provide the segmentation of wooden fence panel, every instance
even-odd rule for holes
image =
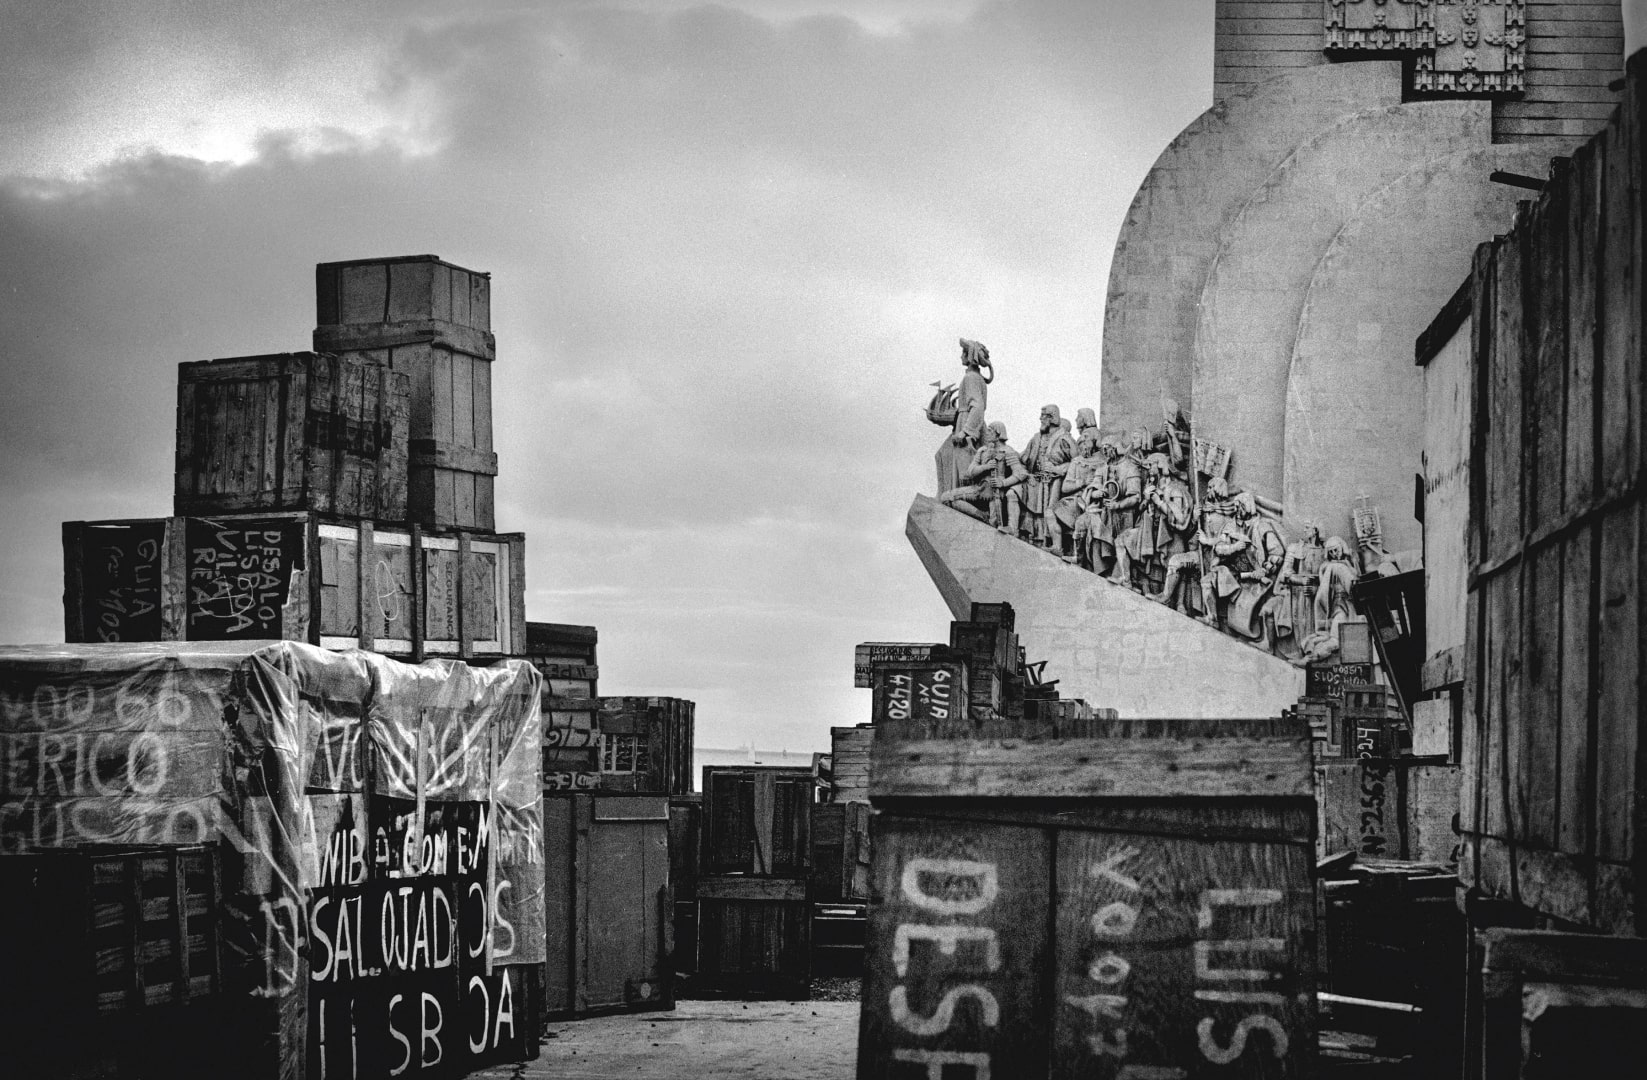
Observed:
[[[1611,124],[1568,162],[1556,162],[1540,199],[1518,213],[1513,231],[1478,251],[1472,278],[1476,324],[1472,365],[1478,422],[1472,453],[1469,610],[1461,814],[1466,850],[1460,876],[1490,895],[1610,933],[1639,934],[1640,882],[1647,871],[1638,840],[1646,810],[1640,681],[1647,656],[1639,588],[1647,507],[1642,498],[1642,332],[1643,322],[1642,100],[1647,91],[1647,56],[1631,62],[1623,103]]]

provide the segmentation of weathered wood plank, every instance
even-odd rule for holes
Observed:
[[[699,899],[712,900],[777,901],[804,901],[808,899],[806,880],[759,877],[705,876],[698,878],[697,893]]]
[[[433,349],[429,358],[431,364],[430,381],[431,396],[430,407],[430,429],[429,436],[437,442],[452,443],[459,441],[455,438],[454,405],[454,366],[467,361],[466,357],[456,357],[445,349]]]
[[[1522,593],[1525,656],[1522,666],[1521,700],[1524,709],[1514,717],[1521,730],[1520,756],[1515,777],[1518,820],[1523,822],[1522,835],[1530,842],[1545,846],[1555,845],[1561,808],[1558,802],[1562,721],[1562,613],[1564,584],[1561,545],[1550,545],[1530,556],[1525,568],[1526,580]]]
[[[1566,852],[1588,853],[1591,849],[1594,786],[1591,779],[1590,756],[1594,719],[1590,661],[1595,585],[1592,576],[1594,533],[1587,528],[1562,543],[1561,673],[1559,703],[1560,727],[1556,761],[1559,814],[1555,846]]]
[[[492,386],[492,362],[482,358],[474,358],[472,376],[473,392],[474,430],[473,445],[479,450],[488,452],[494,450]]]
[[[1640,656],[1640,568],[1639,505],[1627,505],[1607,514],[1600,524],[1601,539],[1598,562],[1600,581],[1596,666],[1596,856],[1625,863],[1635,858],[1638,754],[1642,713],[1638,687]]]
[[[1563,509],[1570,514],[1590,507],[1595,491],[1595,396],[1597,268],[1600,241],[1597,202],[1600,177],[1596,143],[1591,141],[1574,154],[1567,210],[1567,346],[1565,464]]]
[[[1310,796],[1313,782],[1308,737],[1232,737],[1216,739],[1063,739],[1046,741],[941,739],[898,742],[877,738],[873,746],[869,797],[929,795],[1008,797],[1016,795],[1135,797],[1182,796]]]
[[[1602,240],[1598,279],[1600,322],[1596,386],[1601,408],[1599,451],[1599,493],[1620,491],[1640,473],[1638,444],[1640,375],[1638,348],[1640,314],[1632,279],[1641,269],[1632,265],[1636,253],[1635,218],[1638,193],[1631,190],[1629,145],[1616,129],[1608,129],[1603,141]]]
[[[1525,394],[1524,453],[1526,512],[1523,530],[1531,534],[1561,518],[1565,469],[1565,399],[1567,327],[1567,194],[1573,174],[1567,159],[1554,160],[1549,182],[1528,223],[1526,278],[1527,315],[1524,327]]]
[[[1504,645],[1502,630],[1505,616],[1505,578],[1499,577],[1484,582],[1478,587],[1482,600],[1482,641],[1481,666],[1476,680],[1480,685],[1480,739],[1477,769],[1480,809],[1477,824],[1479,831],[1491,835],[1502,835],[1504,828],[1504,726],[1505,722]]]
[[[1488,419],[1488,385],[1496,342],[1495,319],[1497,304],[1497,241],[1478,244],[1472,265],[1472,340],[1468,384],[1471,397],[1470,472],[1470,509],[1467,536],[1467,565],[1473,569],[1490,558],[1489,523],[1484,507],[1488,484],[1487,441]],[[1475,654],[1471,647],[1471,664]]]
[[[463,354],[453,354],[451,358],[452,383],[451,393],[452,431],[451,442],[459,446],[473,446],[475,437],[475,409],[474,370],[476,366],[488,363]]]
[[[1057,833],[1051,1077],[1069,1080],[1097,1075],[1115,1064],[1135,1075],[1198,1075],[1232,1067],[1235,1075],[1277,1077],[1313,1075],[1315,1048],[1314,893],[1309,849],[1299,845],[1199,842],[1141,834],[1067,831]]]
[[[1522,319],[1524,308],[1524,266],[1522,238],[1526,235],[1528,203],[1521,203],[1514,232],[1498,247],[1494,351],[1488,374],[1488,405],[1485,417],[1488,440],[1486,515],[1489,523],[1487,559],[1499,559],[1513,551],[1523,531],[1522,476],[1522,369],[1525,361]]]

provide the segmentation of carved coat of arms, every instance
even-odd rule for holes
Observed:
[[[1376,53],[1414,56],[1413,91],[1460,94],[1499,94],[1520,92],[1524,87],[1526,25],[1525,0],[1323,0],[1325,27],[1324,50],[1330,54]]]

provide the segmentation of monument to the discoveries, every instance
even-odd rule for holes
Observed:
[[[1275,716],[1300,697],[1305,640],[1329,624],[1277,628],[1295,612],[1334,618],[1322,568],[1336,535],[1359,572],[1418,566],[1421,538],[1412,508],[1423,440],[1423,391],[1412,342],[1468,272],[1474,246],[1506,228],[1527,185],[1600,128],[1616,103],[1622,50],[1619,4],[1512,0],[1219,0],[1216,7],[1213,105],[1165,149],[1136,195],[1115,249],[1105,315],[1099,428],[1063,437],[1025,417],[972,417],[983,461],[972,498],[915,498],[907,535],[957,619],[973,601],[1011,601],[1026,648],[1044,658],[1062,693],[1133,716]],[[1175,552],[1149,550],[1118,574],[1115,540],[1176,483],[1190,490],[1197,509],[1176,556],[1192,588],[1168,571]],[[1189,463],[1150,463],[1178,429],[1198,449]],[[1024,451],[991,435],[989,422],[1007,419]],[[1290,567],[1322,597],[1307,605]],[[1209,517],[1204,510],[1240,504],[1249,512]],[[1154,598],[1169,582],[1178,610]]]

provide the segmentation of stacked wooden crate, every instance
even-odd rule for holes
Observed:
[[[414,661],[426,656],[491,657],[519,655],[525,645],[524,590],[524,536],[379,524],[367,519],[332,519],[310,511],[64,523],[66,638],[73,643],[140,641],[295,640],[332,648],[362,648]]]
[[[316,351],[184,363],[179,366],[174,517],[110,522],[71,522],[64,524],[66,637],[70,643],[207,642],[282,639],[336,649],[364,649],[416,662],[431,656],[486,662],[523,655],[528,645],[524,606],[524,536],[495,533],[490,369],[496,347],[489,330],[489,278],[425,255],[321,265],[317,269]],[[514,922],[524,964],[463,974],[465,999],[477,993],[512,1018],[484,1040],[469,1063],[518,1058],[534,1051],[544,932],[535,920]],[[312,1017],[335,1012],[308,1033],[328,1071],[335,1067],[340,1018],[377,991],[314,987],[306,1007]],[[304,1007],[280,1010],[276,1045],[303,1047]],[[108,970],[141,986],[151,998],[164,991],[153,963]],[[322,787],[313,797],[331,802],[361,794]],[[536,802],[520,827],[537,842]],[[368,1074],[383,1064],[382,1053],[361,1051]],[[138,897],[143,910],[160,909],[162,897]],[[161,956],[160,946],[145,941],[138,956]],[[533,724],[532,770],[540,768]],[[537,887],[511,894],[536,901]]]
[[[610,696],[595,698],[598,708],[595,724],[598,740],[598,786],[601,791],[677,796],[690,793],[695,717],[695,705],[691,701],[669,697]]]
[[[411,391],[407,504],[411,521],[490,531],[494,528],[494,490],[498,459],[493,446],[491,366],[497,349],[490,328],[490,276],[455,266],[429,255],[320,264],[316,269],[316,350],[385,368],[408,379]]]
[[[857,1075],[864,1079],[940,1074],[961,1066],[980,1076],[1168,1075],[1311,1076],[1315,1047],[1312,761],[1307,728],[1297,721],[1081,720],[1082,736],[1017,735],[1007,717],[967,715],[916,691],[908,703],[892,693],[878,699],[871,771],[873,871]],[[893,691],[955,683],[954,661],[937,655],[924,670],[904,664],[876,672],[874,682]]]
[[[701,874],[696,883],[698,926],[697,982],[703,990],[736,995],[804,999],[810,995],[812,907],[810,897],[812,811],[816,785],[810,768],[705,766],[703,774],[703,820],[700,844]]]
[[[673,1007],[671,846],[669,801],[666,797],[556,791],[544,797],[545,896],[547,916],[546,1013],[566,1017]]]
[[[853,727],[831,727],[831,781],[830,802],[868,802],[869,749],[873,736],[873,727],[869,724],[860,724]],[[863,685],[867,687],[871,684],[866,681]]]
[[[598,744],[595,727],[598,681],[597,648],[598,634],[594,626],[528,622],[526,656],[545,677],[543,760],[543,782],[545,791],[594,791],[598,772]]]
[[[544,792],[546,901],[548,910],[547,1013],[567,1017],[671,1007],[673,1003],[675,895],[681,884],[672,798],[688,791],[693,703],[671,698],[598,697],[597,628],[570,624],[530,623],[526,655],[544,676],[542,778]]]
[[[493,532],[490,367],[488,278],[426,256],[320,265],[317,269],[317,352],[253,356],[180,364],[173,518],[64,525],[66,631],[69,642],[285,639],[332,647],[360,647],[418,661],[427,655],[500,658],[525,652],[523,535]]]

